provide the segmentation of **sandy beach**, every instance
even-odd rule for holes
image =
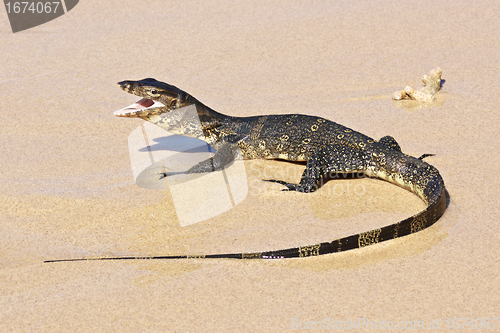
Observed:
[[[500,237],[498,176],[500,61],[500,4],[496,1],[360,1],[355,3],[316,1],[99,1],[85,0],[61,17],[26,31],[12,33],[5,6],[0,6],[0,171],[0,332],[183,332],[394,331],[453,331],[453,319],[463,331],[500,331]],[[299,113],[324,117],[376,139],[391,134],[407,155],[436,154],[425,159],[440,171],[450,195],[449,207],[437,224],[416,234],[360,249],[323,256],[282,260],[140,260],[43,263],[47,260],[92,257],[202,254],[268,251],[328,241],[395,223],[425,209],[424,203],[413,193],[378,179],[331,180],[313,194],[282,192],[282,186],[261,180],[277,178],[297,183],[305,165],[280,161],[251,160],[245,162],[249,193],[235,207],[198,223],[181,226],[174,205],[174,191],[139,188],[134,180],[129,153],[129,135],[144,121],[114,117],[113,112],[138,100],[115,85],[121,80],[138,80],[151,77],[179,87],[220,113],[236,116]],[[420,89],[422,76],[437,67],[442,68],[444,82],[433,103],[392,100],[392,94],[408,85]]]

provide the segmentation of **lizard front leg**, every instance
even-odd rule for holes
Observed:
[[[316,191],[320,186],[322,181],[327,173],[347,173],[362,172],[365,168],[366,156],[363,152],[355,150],[340,145],[336,145],[319,151],[311,156],[307,161],[306,168],[303,173],[299,185],[278,180],[264,180],[266,181],[278,183],[287,187],[284,191],[295,191],[307,193]]]
[[[180,174],[186,174],[205,173],[222,170],[228,165],[234,161],[238,157],[239,147],[235,144],[226,142],[218,149],[213,157],[207,159],[200,162],[189,169],[185,171],[177,172],[160,172],[160,179],[170,176]]]
[[[283,189],[283,191],[295,191],[307,193],[314,192],[319,188],[319,184],[322,178],[324,177],[326,169],[321,163],[320,159],[315,156],[310,158],[307,162],[306,168],[303,173],[299,184],[288,183],[288,182],[277,180],[266,180],[264,181],[274,182],[283,185],[287,187],[287,189]]]

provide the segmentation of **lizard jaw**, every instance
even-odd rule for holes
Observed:
[[[148,116],[155,112],[152,109],[165,106],[163,103],[146,98],[142,98],[137,102],[122,109],[113,112],[114,115],[120,117],[128,117],[143,118]]]

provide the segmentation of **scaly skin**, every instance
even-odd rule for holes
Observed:
[[[221,169],[236,158],[253,159],[282,159],[292,161],[307,161],[307,166],[298,185],[278,180],[267,180],[284,185],[288,191],[311,192],[317,190],[326,175],[342,173],[363,173],[368,176],[382,179],[409,190],[419,196],[428,206],[425,210],[400,222],[377,229],[328,242],[282,250],[250,253],[215,254],[191,256],[163,256],[74,259],[70,260],[169,259],[208,258],[261,259],[276,259],[312,256],[344,251],[362,247],[415,233],[432,225],[442,216],[447,206],[447,193],[442,179],[437,169],[422,160],[427,154],[417,158],[404,154],[393,137],[387,136],[378,141],[336,123],[319,117],[296,114],[244,117],[232,117],[214,111],[183,91],[171,85],[151,79],[146,79],[139,81],[123,81],[118,84],[124,90],[135,95],[163,103],[166,106],[149,108],[141,110],[128,110],[115,112],[116,116],[140,118],[153,123],[173,133],[200,138],[217,149],[216,154],[211,158],[196,165],[183,173],[209,172]],[[195,106],[199,119],[175,117],[177,110],[189,106]],[[171,173],[161,173],[159,177],[168,177]]]

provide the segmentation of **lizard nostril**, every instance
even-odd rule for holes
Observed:
[[[118,85],[118,86],[125,90],[129,90],[130,88],[130,84],[125,81],[121,81],[123,82],[119,82]]]

